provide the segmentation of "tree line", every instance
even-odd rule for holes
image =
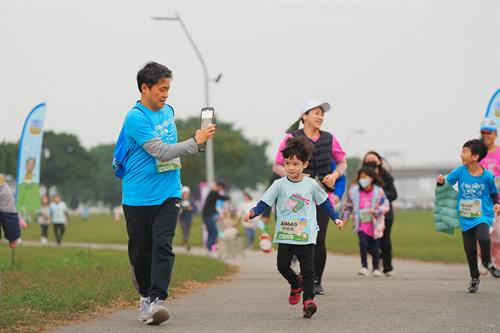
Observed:
[[[87,149],[82,146],[77,136],[67,133],[56,133],[52,131],[45,131],[42,149],[40,182],[48,188],[55,186],[64,199],[72,207],[76,207],[80,203],[90,204],[100,202],[113,206],[121,204],[121,181],[115,177],[111,167],[111,160],[113,155],[114,143],[100,145]],[[245,137],[233,124],[225,122],[219,122],[217,126],[217,134],[214,140],[214,151],[216,170],[216,178],[223,181],[231,187],[244,188],[252,188],[260,182],[266,182],[271,172],[271,166],[265,154],[268,142],[254,142]],[[187,156],[182,158],[182,182],[193,190],[193,195],[197,195],[197,185],[205,179],[205,154],[200,154]],[[18,143],[2,142],[0,146],[0,172],[15,176],[17,172],[17,159]],[[192,137],[199,126],[199,118],[193,117],[186,119],[177,119],[176,123],[178,131],[179,141]]]

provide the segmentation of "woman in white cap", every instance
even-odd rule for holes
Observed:
[[[500,148],[496,145],[497,133],[497,127],[495,121],[489,118],[485,118],[482,122],[480,127],[481,135],[481,139],[488,148],[488,152],[486,156],[479,164],[480,165],[492,173],[495,178],[495,184],[500,190]],[[493,224],[493,232],[490,233],[491,245],[491,253],[493,260],[498,264],[500,264],[500,225],[498,222]],[[481,266],[480,271],[484,274],[489,273]]]
[[[281,150],[285,147],[287,140],[291,137],[304,136],[310,139],[314,146],[313,156],[309,161],[309,165],[303,172],[309,176],[318,180],[327,192],[333,205],[341,199],[333,195],[334,182],[345,173],[347,169],[347,162],[345,158],[346,154],[337,138],[332,134],[326,131],[321,130],[324,118],[324,114],[331,109],[331,105],[327,102],[323,102],[316,100],[306,100],[299,110],[299,118],[287,132],[279,147],[277,155],[273,164],[273,171],[281,177],[285,175],[284,160]],[[315,294],[324,294],[324,290],[321,283],[322,277],[326,263],[327,252],[325,243],[329,217],[321,209],[317,209],[317,221],[320,229],[317,236],[315,251]],[[331,169],[331,163],[333,159],[336,163],[336,168],[332,173]],[[301,121],[304,125],[303,129],[299,129]]]

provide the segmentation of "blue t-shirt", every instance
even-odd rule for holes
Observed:
[[[170,106],[166,105],[160,110],[156,112],[147,108],[139,102],[137,102],[134,109],[130,110],[127,115],[123,125],[126,135],[126,147],[128,151],[127,159],[125,163],[125,174],[122,181],[122,202],[124,205],[137,206],[147,206],[160,205],[169,198],[181,198],[181,190],[180,169],[170,171],[160,172],[158,171],[156,159],[142,148],[142,145],[155,137],[159,137],[163,143],[172,144],[177,143],[177,132],[175,123],[173,110]]]
[[[459,214],[460,228],[465,232],[481,223],[493,224],[494,219],[493,201],[490,195],[498,193],[493,176],[489,171],[484,170],[482,176],[472,176],[468,171],[467,166],[460,166],[453,170],[446,178],[447,182],[453,185],[458,182],[458,200],[457,207]]]
[[[261,201],[270,206],[276,201],[277,220],[273,243],[279,243],[301,245],[316,244],[318,228],[316,216],[316,205],[320,205],[328,199],[328,195],[326,193],[314,179],[304,176],[302,180],[297,182],[290,181],[286,176],[275,181],[262,197]]]

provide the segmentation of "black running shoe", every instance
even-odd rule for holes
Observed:
[[[314,294],[317,295],[321,295],[325,294],[325,292],[320,282],[315,282],[314,285]]]
[[[470,284],[468,288],[468,292],[471,293],[477,293],[479,290],[480,280],[475,278],[473,278],[472,280],[471,278]]]
[[[486,267],[491,274],[496,278],[500,278],[500,271],[492,261],[490,261]]]

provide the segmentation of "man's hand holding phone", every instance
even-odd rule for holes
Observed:
[[[197,130],[194,138],[197,144],[203,144],[207,142],[208,140],[213,138],[215,134],[216,130],[216,125],[214,124],[210,124],[209,126],[202,129]]]

